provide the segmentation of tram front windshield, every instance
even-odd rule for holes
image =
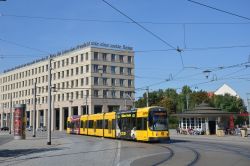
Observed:
[[[149,113],[149,128],[154,131],[163,131],[168,130],[167,119],[167,112],[165,111],[156,111],[158,112],[153,111]]]

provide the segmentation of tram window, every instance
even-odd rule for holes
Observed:
[[[146,130],[147,128],[147,119],[145,118],[137,118],[137,122],[136,129],[139,130]]]
[[[122,121],[120,117],[118,120],[118,126],[120,130],[122,126],[122,123],[121,125]]]
[[[97,120],[97,121],[96,125],[97,123],[96,128],[98,129],[102,129],[102,121],[104,120]]]
[[[104,121],[104,128],[107,129],[108,129],[108,120],[106,118]]]
[[[112,127],[112,121],[110,119],[108,122],[107,120],[108,125],[108,129],[111,129]]]
[[[132,128],[136,127],[136,118],[131,118],[131,124],[132,126],[131,125]]]
[[[147,118],[142,118],[143,124],[143,130],[147,130]]]
[[[115,119],[112,119],[112,128],[113,130],[116,129],[116,123]]]
[[[89,120],[88,123],[89,127],[88,125],[88,128],[93,128],[93,120]]]
[[[82,126],[84,126],[84,122],[85,121],[81,120],[81,128],[85,128]]]

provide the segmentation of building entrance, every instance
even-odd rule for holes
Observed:
[[[216,122],[214,121],[209,121],[209,129],[210,135],[216,134]]]

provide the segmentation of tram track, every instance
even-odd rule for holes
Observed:
[[[193,148],[187,146],[179,145],[173,145],[173,147],[177,147],[183,149],[183,148],[187,149],[193,153],[194,155],[193,159],[186,164],[183,164],[189,166],[193,166],[200,160],[200,156],[201,156],[199,152]],[[167,147],[163,145],[158,145],[158,147],[164,148],[169,150],[170,151],[170,155],[165,159],[153,165],[153,166],[157,166],[162,164],[165,163],[170,160],[174,157],[175,153],[173,149],[174,148]]]
[[[161,161],[158,162],[152,165],[153,166],[157,166],[164,163],[165,162],[171,159],[171,157],[172,159],[175,154],[174,150],[168,147],[159,145],[159,146],[164,148],[168,150],[170,153],[170,155],[166,158]]]

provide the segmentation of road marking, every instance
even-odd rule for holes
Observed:
[[[133,161],[134,162],[136,160],[149,157],[163,154],[168,154],[171,152],[160,152],[158,153],[153,153],[145,155],[135,157],[125,160],[120,163],[119,162],[119,166],[120,166],[121,163],[121,166],[124,166],[131,165]]]
[[[121,146],[121,141],[118,141],[118,149],[116,158],[117,164],[117,166],[120,166],[120,160]]]

